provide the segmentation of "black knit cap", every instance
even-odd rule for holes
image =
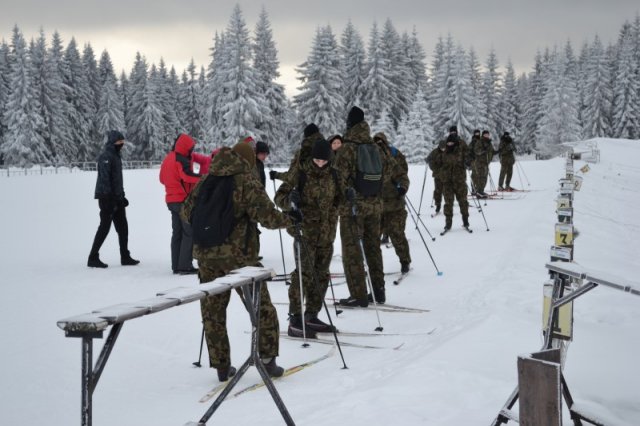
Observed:
[[[114,144],[116,142],[120,140],[124,140],[125,138],[123,134],[119,131],[115,130],[109,130],[107,134],[108,141],[110,144]]]
[[[323,139],[315,140],[314,146],[313,144],[311,159],[317,159],[329,161],[331,157],[331,148],[330,143]]]
[[[504,136],[510,136],[509,132],[505,131],[503,135]]]
[[[482,133],[483,137],[484,135],[488,135],[491,133],[487,130],[483,130]]]
[[[355,125],[363,121],[364,121],[364,111],[358,107],[357,106],[353,106],[349,112],[348,114],[347,121],[347,129],[351,128]]]
[[[256,144],[256,153],[265,153],[269,154],[270,152],[268,144],[262,141],[258,141]]]
[[[313,122],[305,127],[303,132],[304,136],[304,137],[308,137],[316,133],[319,133],[319,129]]]
[[[452,125],[449,129],[449,133],[454,132],[456,132],[457,134],[458,129],[457,131],[457,127],[456,125]]]
[[[473,132],[474,135],[480,134],[480,130],[479,129],[475,129]],[[484,135],[484,132],[483,133]]]

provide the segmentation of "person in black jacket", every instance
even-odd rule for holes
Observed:
[[[264,162],[270,153],[269,147],[267,143],[260,141],[256,142],[256,165],[262,186],[265,187],[266,183],[266,175],[264,169]]]
[[[121,260],[121,265],[138,265],[139,261],[132,258],[128,249],[128,226],[125,209],[129,204],[123,188],[122,162],[120,153],[125,141],[125,137],[120,131],[110,130],[107,134],[107,141],[104,149],[98,159],[97,168],[98,172],[94,198],[98,200],[100,211],[100,223],[96,233],[88,260],[87,266],[92,267],[105,268],[109,266],[99,259],[99,251],[109,232],[112,221],[118,234]]]

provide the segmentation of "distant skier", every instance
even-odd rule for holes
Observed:
[[[505,131],[500,140],[498,151],[500,158],[501,168],[499,178],[499,191],[514,191],[510,184],[512,177],[513,167],[515,163],[515,145],[509,133]]]
[[[443,194],[443,182],[440,174],[442,171],[442,160],[441,158],[445,149],[445,142],[441,141],[436,148],[434,148],[425,160],[432,172],[434,183],[433,199],[435,206],[435,216],[441,211],[441,209]]]
[[[97,166],[97,179],[94,198],[98,200],[100,211],[100,223],[96,233],[87,263],[89,267],[105,268],[109,266],[99,259],[99,251],[109,232],[112,221],[118,235],[121,261],[121,265],[138,265],[140,261],[132,258],[128,249],[128,224],[125,210],[129,203],[125,196],[123,185],[122,162],[120,152],[125,142],[125,137],[120,131],[110,130],[107,134],[107,141],[104,149],[98,159]]]
[[[481,137],[473,139],[469,147],[469,152],[472,163],[472,172],[471,176],[472,184],[472,189],[478,198],[488,198],[488,194],[484,191],[489,173],[489,165],[494,155],[494,151],[489,130],[484,130]]]
[[[450,230],[452,226],[453,208],[454,199],[457,200],[462,218],[464,228],[469,228],[468,216],[469,217],[467,194],[468,192],[466,180],[467,175],[465,170],[471,167],[468,155],[468,148],[464,140],[459,137],[456,126],[451,126],[449,130],[449,134],[444,143],[444,150],[438,158],[442,162],[438,166],[440,170],[439,174],[443,182],[444,198],[445,202],[444,213],[446,221],[445,226],[445,231]]]

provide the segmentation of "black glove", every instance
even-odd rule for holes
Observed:
[[[398,186],[397,189],[397,191],[400,196],[404,196],[407,192],[407,189],[400,186]]]
[[[298,209],[294,209],[287,212],[288,216],[292,219],[295,224],[297,224],[301,223],[303,219],[303,215],[301,211]]]
[[[269,176],[271,180],[274,180],[278,178],[278,172],[274,170],[270,170],[269,172]]]
[[[298,190],[296,189],[292,189],[289,195],[289,202],[294,205],[298,207],[301,201],[301,196]]]
[[[123,207],[127,207],[129,205],[129,201],[124,197],[121,203]]]
[[[356,193],[353,187],[348,187],[345,194],[347,201],[349,201],[351,203],[355,202],[356,194]]]

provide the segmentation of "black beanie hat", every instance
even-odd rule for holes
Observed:
[[[483,130],[482,132],[482,136],[490,134],[491,133],[487,130]]]
[[[506,136],[510,136],[509,132],[505,131],[503,136],[508,137]]]
[[[313,122],[305,127],[303,132],[304,136],[304,137],[308,137],[316,133],[319,133],[319,129]]]
[[[363,121],[364,121],[364,114],[363,110],[356,106],[353,106],[349,112],[348,114],[347,121],[347,129],[351,128],[355,125]]]
[[[479,129],[475,129],[473,132],[474,135],[479,134],[480,134],[480,130]],[[484,135],[484,132],[483,133]]]
[[[452,125],[449,129],[449,133],[454,132],[458,133],[457,132],[457,127],[456,125]]]
[[[258,141],[256,144],[256,153],[265,153],[269,154],[270,152],[268,144],[262,141]]]
[[[329,142],[323,139],[315,140],[314,146],[313,144],[311,159],[317,159],[329,161],[331,157],[331,153],[332,151]]]

